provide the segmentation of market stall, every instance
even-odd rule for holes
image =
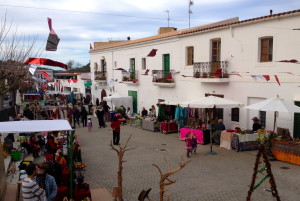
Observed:
[[[272,145],[272,151],[276,159],[294,164],[300,165],[300,144],[299,142],[291,141],[285,141],[273,140]]]
[[[109,103],[116,108],[116,107],[125,106],[123,107],[127,108],[129,107],[131,110],[132,112],[133,108],[133,100],[131,96],[125,96],[118,94],[113,94],[110,96],[104,97],[103,100],[107,102],[108,103]],[[110,108],[113,110],[113,107]]]
[[[152,118],[145,118],[147,119],[142,119],[142,128],[143,130],[147,130],[150,131],[155,132],[159,131],[159,122],[158,122]]]
[[[67,146],[68,152],[67,150],[68,160],[68,168],[70,173],[69,176],[69,182],[68,186],[59,186],[58,189],[58,193],[64,194],[66,193],[66,189],[69,189],[69,197],[71,198],[75,197],[73,195],[75,187],[73,189],[73,169],[75,164],[73,162],[73,143],[74,139],[73,137],[74,133],[72,128],[67,120],[33,120],[31,121],[18,121],[0,122],[0,133],[31,133],[42,132],[63,131],[67,131]],[[89,197],[91,197],[90,195],[89,193]],[[19,159],[22,160],[22,158]],[[77,168],[79,167],[74,167]],[[76,195],[76,190],[75,193]]]

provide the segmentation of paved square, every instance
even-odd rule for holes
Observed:
[[[256,151],[234,152],[213,145],[213,150],[217,152],[217,155],[208,155],[206,154],[210,149],[209,145],[198,145],[197,154],[191,156],[191,162],[184,168],[170,177],[177,182],[165,188],[171,193],[171,201],[245,201],[252,177],[255,159]],[[128,147],[137,147],[125,153],[124,160],[125,160],[123,174],[123,185],[124,199],[127,201],[133,201],[137,200],[139,193],[144,189],[152,188],[150,194],[150,198],[154,201],[159,201],[159,182],[160,176],[158,170],[151,164],[155,163],[165,171],[169,169],[164,158],[166,158],[172,169],[177,167],[181,156],[185,156],[184,142],[179,140],[177,133],[164,135],[158,132],[151,132],[126,125],[121,127],[121,145],[123,145],[131,133],[132,136]],[[112,131],[109,127],[105,128],[97,128],[97,124],[96,119],[93,120],[94,129],[90,134],[86,128],[77,128],[76,133],[80,140],[83,161],[88,164],[85,176],[85,181],[89,183],[91,188],[106,188],[111,192],[113,187],[117,186],[117,154],[109,146],[110,140],[112,140]],[[271,163],[278,191],[282,201],[296,201],[300,199],[300,166],[295,165],[279,161],[275,161]],[[262,201],[275,200],[270,193],[262,189],[271,189],[267,179],[258,189],[253,192],[252,201]],[[281,169],[282,166],[289,167],[289,169]]]

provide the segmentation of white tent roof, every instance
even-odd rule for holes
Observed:
[[[130,107],[132,112],[133,104],[133,100],[131,96],[124,96],[116,93],[111,96],[104,97],[103,100],[113,104],[117,107],[119,107],[123,105],[125,108]]]
[[[277,97],[278,98],[273,98],[267,99],[263,101],[244,107],[244,108],[257,110],[266,111],[274,111],[281,112],[292,113],[297,112],[295,113],[300,113],[300,107],[299,107],[295,105],[291,102]]]
[[[230,108],[239,107],[243,106],[243,104],[229,99],[221,98],[214,96],[207,96],[209,97],[204,97],[197,100],[189,101],[186,102],[181,104],[181,106],[185,107],[198,108],[215,108],[213,107],[220,108]]]
[[[28,121],[14,121],[0,122],[0,133],[14,133],[31,132],[35,132],[54,131],[69,130],[73,130],[67,120],[30,120]]]

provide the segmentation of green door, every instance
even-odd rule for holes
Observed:
[[[133,113],[137,113],[137,91],[134,91],[128,90],[128,96],[131,96],[133,100]]]
[[[300,138],[300,113],[294,113],[294,133],[293,137],[296,138]],[[300,102],[297,101],[296,100],[295,105],[300,106]]]
[[[167,77],[169,75],[170,69],[170,55],[168,54],[163,54],[163,63],[164,77]]]

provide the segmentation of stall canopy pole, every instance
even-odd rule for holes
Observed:
[[[217,153],[212,150],[212,142],[213,130],[212,126],[211,126],[210,135],[210,152],[207,152],[207,154],[212,155],[216,155]],[[214,110],[216,109],[215,105],[212,109],[212,117],[210,121],[210,124],[212,125],[212,121],[214,117]]]
[[[70,199],[73,199],[73,151],[72,147],[73,143],[74,132],[76,131],[72,130],[74,131],[68,131],[69,133],[70,138],[69,139],[69,173],[70,171],[69,180],[69,191]]]

